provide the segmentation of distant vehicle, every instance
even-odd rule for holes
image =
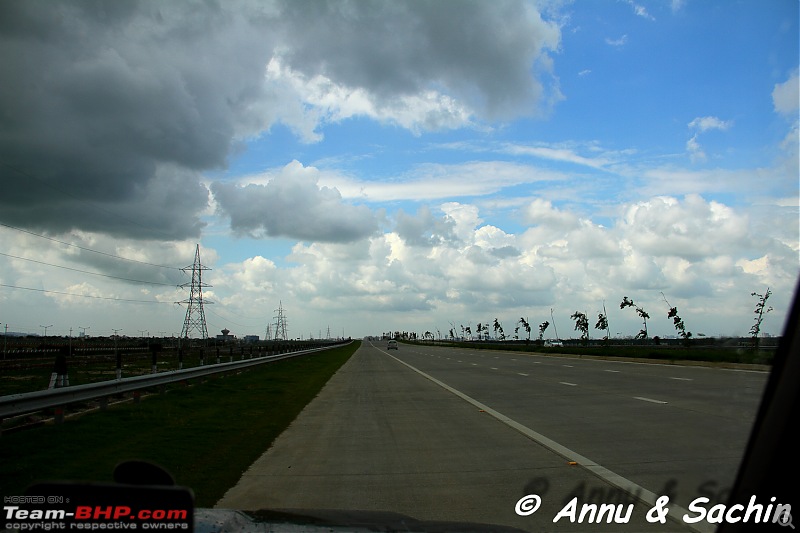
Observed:
[[[563,346],[563,343],[559,340],[547,340],[549,341],[545,341],[545,346],[552,347],[559,347]]]
[[[393,349],[397,350],[398,349],[398,345],[397,341],[393,340],[389,340],[388,343],[387,349]]]

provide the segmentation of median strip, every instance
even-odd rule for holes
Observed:
[[[207,377],[205,384],[188,387],[180,384],[139,404],[129,404],[84,416],[60,426],[51,425],[1,436],[0,442],[0,493],[7,495],[23,494],[26,486],[37,480],[53,479],[104,482],[110,481],[115,465],[121,461],[136,459],[155,462],[170,472],[178,484],[193,488],[198,508],[211,506],[240,478],[241,474],[295,418],[360,345],[360,340],[350,345],[243,370],[239,373]]]

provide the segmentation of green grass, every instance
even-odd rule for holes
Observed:
[[[156,462],[168,470],[179,484],[194,489],[197,507],[211,507],[236,482],[251,463],[259,457],[317,394],[328,380],[361,344],[357,341],[347,346],[264,365],[250,370],[208,379],[204,382],[170,388],[167,393],[148,397],[138,404],[129,403],[67,421],[61,425],[51,425],[4,435],[0,439],[0,495],[22,495],[26,486],[35,481],[62,479],[109,482],[116,463],[126,460],[138,459]]]

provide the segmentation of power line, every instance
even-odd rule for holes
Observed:
[[[0,252],[0,255],[16,259],[23,260],[35,263],[77,272],[99,276],[114,279],[143,284],[163,286],[176,286],[178,285],[168,283],[139,280],[94,272],[84,270],[45,262],[28,258],[17,256]]]
[[[152,263],[124,257],[84,247],[40,234],[0,222],[0,226],[18,231],[65,245],[116,259],[142,264],[150,266],[172,270],[181,270],[180,268]]]
[[[248,328],[252,329],[254,327],[253,326],[241,324],[234,321],[217,313],[210,309],[209,309],[205,311],[207,311],[213,315],[227,322],[228,323],[244,328]]]
[[[1,287],[32,291],[69,296],[88,298],[106,300],[127,302],[134,303],[163,304],[168,304],[173,305],[173,302],[165,302],[154,300],[143,300],[109,297],[96,296],[71,293],[66,292],[17,286],[4,284],[0,284]]]

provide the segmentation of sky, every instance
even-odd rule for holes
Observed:
[[[53,335],[179,335],[186,314],[191,268],[199,244],[209,334],[264,335],[281,306],[292,338],[378,335],[392,330],[441,335],[498,321],[510,337],[523,317],[531,326],[552,322],[544,337],[578,338],[571,315],[582,311],[593,325],[604,308],[613,337],[634,336],[642,326],[634,308],[619,308],[625,296],[647,312],[649,335],[676,335],[668,310],[674,306],[693,336],[749,335],[759,294],[771,293],[762,333],[780,335],[800,273],[798,134],[799,4],[796,0],[712,2],[694,0],[502,1],[249,1],[215,2],[6,0],[0,4],[0,326],[15,332]]]

